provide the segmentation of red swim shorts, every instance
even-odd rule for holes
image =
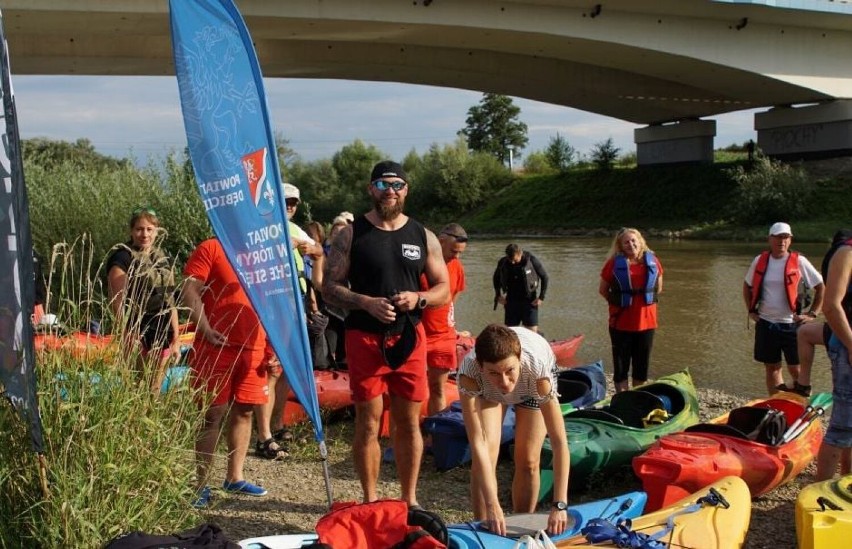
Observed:
[[[445,334],[435,338],[429,338],[427,341],[427,364],[430,368],[434,368],[451,371],[456,369],[458,364],[455,333],[450,333],[449,337]]]
[[[240,404],[264,404],[268,401],[267,367],[262,349],[254,350],[228,346],[224,347],[216,347],[205,342],[195,343],[189,360],[192,371],[193,386],[204,390],[213,395],[212,405],[220,405],[233,401]]]
[[[385,362],[381,350],[383,335],[356,330],[347,329],[345,333],[345,346],[350,378],[350,385],[354,402],[365,402],[386,393],[415,402],[425,401],[429,394],[426,376],[426,338],[422,323],[416,326],[417,342],[414,349],[406,362],[396,370],[391,369]]]

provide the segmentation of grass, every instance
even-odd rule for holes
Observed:
[[[199,522],[199,514],[190,506],[194,496],[195,472],[193,456],[194,442],[201,423],[199,403],[203,402],[187,383],[161,395],[149,391],[151,379],[140,379],[133,367],[138,357],[109,348],[104,352],[81,355],[64,349],[39,352],[36,356],[37,391],[44,439],[42,460],[31,451],[28,425],[8,403],[0,406],[0,547],[100,547],[120,533],[139,529],[151,533],[167,533],[182,530]],[[91,308],[106,312],[104,304],[91,304],[97,300],[92,281],[86,277],[88,256],[83,245],[68,253],[56,269],[62,288],[75,287],[74,291],[63,290],[57,302],[86,303],[90,305],[64,308],[61,320],[68,326],[86,326]]]

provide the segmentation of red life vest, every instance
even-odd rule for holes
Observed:
[[[790,251],[785,266],[784,280],[786,293],[791,311],[795,312],[797,308],[798,287],[801,276],[798,265],[799,253]],[[766,251],[760,254],[754,273],[751,286],[751,292],[750,311],[756,312],[759,300],[761,295],[762,285],[769,261],[770,253]]]
[[[409,526],[409,510],[406,502],[399,500],[380,500],[368,503],[358,504],[353,502],[336,504],[331,511],[320,519],[315,527],[320,541],[334,548],[357,549],[384,549],[399,548],[422,549],[446,549],[446,546],[420,526]]]

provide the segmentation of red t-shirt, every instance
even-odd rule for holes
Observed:
[[[200,244],[191,254],[184,269],[184,275],[202,281],[205,287],[202,293],[202,301],[208,321],[212,328],[224,334],[228,339],[228,345],[238,346],[248,350],[264,349],[266,342],[266,334],[247,296],[241,286],[237,275],[231,266],[218,239],[208,239]]]
[[[636,332],[657,328],[657,304],[646,304],[644,295],[638,294],[633,296],[630,307],[624,308],[609,304],[609,326],[619,330]],[[644,258],[638,263],[629,263],[631,288],[644,288],[647,278],[647,268]],[[617,285],[614,270],[614,258],[610,258],[604,265],[601,271],[601,278],[611,285]],[[659,260],[655,255],[659,276],[663,276],[663,269]]]
[[[457,295],[465,290],[465,275],[463,266],[457,258],[453,258],[447,265],[450,287],[450,302],[440,307],[427,307],[423,311],[421,320],[428,338],[435,339],[445,336],[452,339],[456,338],[454,315],[454,301]],[[420,290],[430,289],[425,274],[420,277]]]

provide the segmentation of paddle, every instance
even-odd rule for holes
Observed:
[[[781,438],[777,445],[785,444],[797,436],[817,418],[824,414],[826,409],[832,405],[833,401],[831,394],[827,393],[818,393],[812,397],[808,405],[800,416],[787,430]]]

